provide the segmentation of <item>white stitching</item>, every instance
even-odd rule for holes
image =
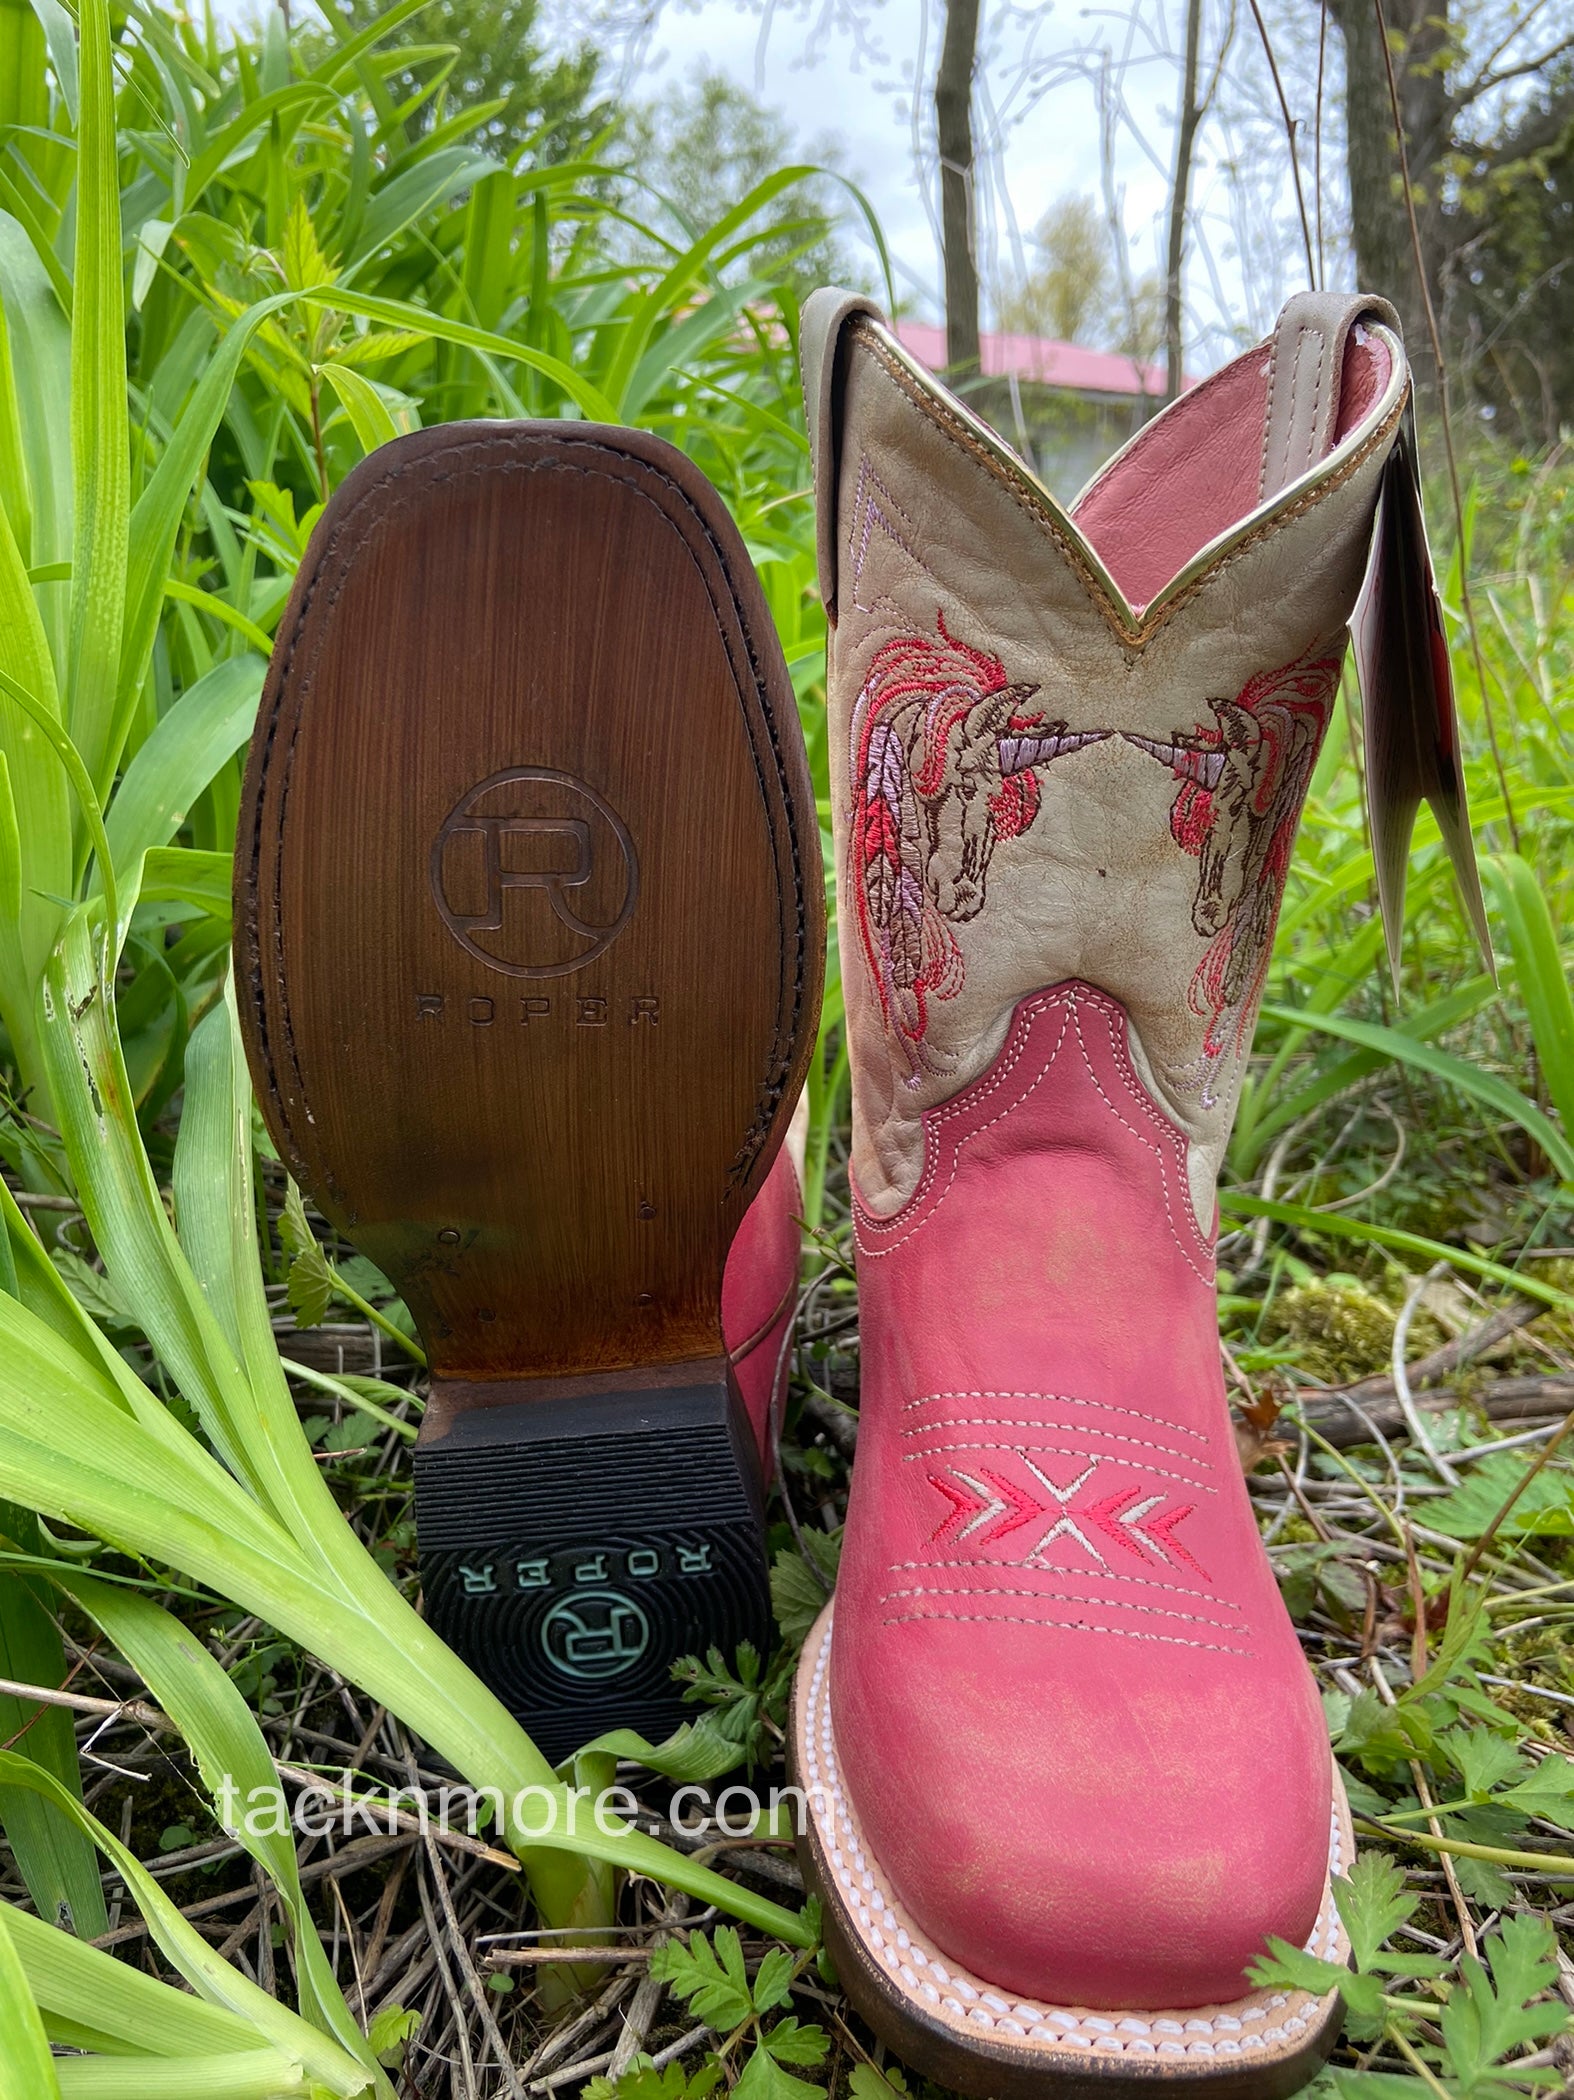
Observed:
[[[1113,1115],[1158,1159],[1164,1203],[1173,1238],[1184,1259],[1206,1285],[1215,1281],[1208,1245],[1196,1227],[1189,1200],[1185,1209],[1192,1234],[1203,1250],[1206,1268],[1198,1268],[1182,1238],[1170,1200],[1169,1171],[1177,1162],[1167,1162],[1157,1146],[1132,1125],[1104,1089],[1095,1070],[1082,1031],[1079,1001],[1073,1001],[1071,1019],[1090,1079]],[[1138,1105],[1165,1137],[1184,1147],[1185,1137],[1163,1118],[1142,1089],[1119,1036],[1112,1030],[1111,1045],[1117,1066],[1124,1066],[1124,1074],[1138,1098]]]
[[[1064,1039],[1066,1021],[1063,1013],[1061,1031],[1037,1075],[1020,1096],[957,1141],[945,1187],[938,1192],[931,1206],[926,1203],[938,1166],[938,1152],[930,1149],[922,1176],[907,1204],[888,1221],[865,1212],[855,1198],[855,1233],[859,1252],[876,1259],[894,1250],[922,1224],[948,1193],[960,1164],[961,1147],[990,1128],[1026,1100],[1052,1068]],[[964,1113],[964,1096],[982,1098],[1002,1087],[1025,1052],[1034,1019],[1054,1005],[1064,1007],[1068,1000],[1057,991],[1021,1004],[1005,1056],[998,1060],[983,1084],[971,1087],[926,1115],[923,1123],[937,1125]],[[907,1226],[884,1247],[868,1247],[865,1242],[865,1231],[883,1232],[896,1227],[905,1217]]]
[[[996,1389],[958,1389],[930,1393],[902,1403],[901,1412],[907,1412],[933,1402],[948,1402],[956,1400],[1045,1401],[1055,1405],[1073,1405],[1101,1410],[1138,1420],[1190,1437],[1211,1449],[1214,1440],[1205,1433],[1145,1411],[1104,1401],[1059,1393],[1048,1394],[1036,1391]]]
[[[1249,1623],[1222,1621],[1208,1616],[1137,1603],[1124,1603],[1114,1598],[1103,1598],[1067,1593],[1047,1597],[1041,1591],[1005,1586],[979,1586],[952,1588],[917,1586],[885,1593],[876,1600],[883,1605],[910,1597],[967,1597],[985,1599],[998,1596],[1028,1599],[1052,1605],[1087,1604],[1158,1616],[1201,1625],[1249,1638],[1251,1631]],[[1093,1629],[1115,1631],[1121,1629]]]
[[[916,1437],[936,1433],[936,1429],[950,1430],[971,1427],[1007,1427],[1046,1430],[1065,1429],[1151,1451],[1186,1462],[1190,1455],[1166,1445],[1089,1425],[1051,1422],[1032,1418],[1008,1418],[953,1416],[943,1424],[932,1427],[921,1425],[898,1430],[901,1437]],[[1216,1470],[1209,1461],[1194,1457],[1191,1461],[1210,1471]]]
[[[1179,1583],[1158,1581],[1151,1576],[1137,1577],[1120,1570],[1093,1568],[1064,1569],[1052,1563],[1032,1560],[1022,1563],[1003,1563],[998,1565],[1031,1566],[1048,1580],[1101,1579],[1119,1583],[1158,1588],[1163,1592],[1194,1598],[1200,1601],[1214,1601],[1210,1592],[1196,1590]],[[958,1570],[973,1570],[998,1564],[974,1559],[934,1559],[910,1560],[887,1564],[886,1573]]]
[[[1176,1645],[1229,1655],[1242,1659],[1251,1659],[1253,1652],[1250,1648],[1233,1647],[1177,1636],[1099,1624],[1082,1620],[1059,1620],[1000,1612],[963,1613],[913,1611],[886,1615],[882,1624],[924,1623],[936,1621],[975,1624],[1003,1623],[1052,1630],[1080,1631],[1098,1635],[1134,1639],[1166,1645]]]
[[[1060,1006],[1070,1018],[1085,1067],[1099,1095],[1116,1119],[1157,1160],[1166,1217],[1178,1251],[1205,1286],[1214,1282],[1211,1246],[1197,1227],[1188,1199],[1185,1209],[1191,1237],[1204,1256],[1201,1268],[1181,1235],[1170,1193],[1170,1172],[1180,1167],[1118,1109],[1098,1078],[1082,1030],[1080,1008],[1089,1004],[1110,1024],[1115,1012],[1127,1019],[1117,1002],[1077,980],[1020,1002],[1007,1048],[983,1084],[977,1082],[923,1117],[926,1135],[949,1119],[965,1114],[982,1097],[1002,1086],[1024,1054],[1034,1021],[1053,1006]],[[965,1146],[1024,1102],[1051,1070],[1065,1043],[1065,1021],[1040,1070],[1022,1093],[985,1121],[963,1132],[953,1146],[950,1169],[943,1187],[930,1196],[939,1156],[932,1149],[917,1187],[902,1210],[889,1219],[875,1218],[855,1198],[855,1235],[860,1256],[879,1259],[901,1245],[933,1215],[953,1185]],[[1109,1026],[1111,1055],[1143,1112],[1172,1147],[1185,1147],[1185,1134],[1168,1122],[1146,1096],[1118,1028]],[[886,1239],[884,1246],[870,1244],[874,1234]]]

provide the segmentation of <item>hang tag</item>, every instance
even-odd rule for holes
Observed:
[[[1369,565],[1351,624],[1362,703],[1370,828],[1390,966],[1398,980],[1408,857],[1416,812],[1423,798],[1433,810],[1487,970],[1497,980],[1468,814],[1451,664],[1423,517],[1412,410],[1407,408],[1380,485]]]

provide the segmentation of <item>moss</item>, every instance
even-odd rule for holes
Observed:
[[[1332,1384],[1344,1384],[1389,1368],[1397,1308],[1351,1276],[1332,1276],[1291,1287],[1275,1298],[1263,1322],[1260,1340],[1288,1342],[1294,1349],[1296,1366],[1311,1377]],[[1442,1331],[1430,1316],[1418,1311],[1410,1330],[1410,1356],[1425,1354],[1442,1341]]]

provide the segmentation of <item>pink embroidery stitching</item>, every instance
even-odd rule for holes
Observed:
[[[1036,768],[1107,738],[1110,731],[1069,732],[1066,724],[1023,709],[1038,686],[1010,683],[1001,659],[954,638],[939,614],[936,640],[917,634],[895,638],[876,651],[853,713],[851,728],[852,805],[851,844],[859,934],[887,1027],[896,1031],[909,1061],[913,1086],[928,1066],[923,1051],[931,1001],[955,998],[962,988],[966,966],[951,926],[971,921],[983,907],[989,864],[998,840],[1019,837],[1031,827],[1041,802]]]
[[[1337,649],[1308,656],[1250,679],[1234,700],[1210,700],[1215,726],[1175,732],[1163,742],[1123,731],[1124,740],[1170,768],[1179,785],[1171,813],[1171,836],[1199,865],[1192,915],[1195,931],[1211,941],[1190,983],[1189,1006],[1206,1024],[1202,1054],[1186,1083],[1212,1107],[1215,1076],[1222,1060],[1243,1050],[1265,981],[1277,917],[1301,810],[1331,710],[1343,653]]]
[[[1096,1533],[1152,1569],[1155,1555],[1160,1568],[1186,1567],[1208,1582],[1208,1572],[1174,1531],[1197,1508],[1196,1502],[1175,1502],[1163,1510],[1170,1491],[1148,1492],[1142,1485],[1127,1485],[1103,1496],[1075,1499],[1098,1469],[1101,1460],[1095,1455],[1071,1484],[1062,1488],[1021,1452],[1016,1453],[1048,1496],[1048,1501],[994,1469],[979,1467],[972,1473],[957,1465],[925,1474],[928,1481],[951,1506],[927,1543],[951,1543],[976,1538],[978,1545],[995,1545],[1038,1518],[1052,1519],[1026,1555],[1024,1566],[1036,1562],[1058,1536],[1072,1537],[1103,1570],[1110,1567],[1092,1534]]]

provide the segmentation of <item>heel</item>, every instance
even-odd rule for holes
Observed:
[[[567,1380],[501,1382],[491,1387],[439,1380],[414,1457],[418,1530],[427,1619],[497,1693],[555,1763],[607,1728],[627,1725],[658,1742],[693,1713],[670,1676],[673,1661],[716,1645],[730,1661],[739,1641],[769,1645],[770,1620],[759,1463],[735,1385],[720,1361],[675,1368],[673,1384],[654,1373]]]

